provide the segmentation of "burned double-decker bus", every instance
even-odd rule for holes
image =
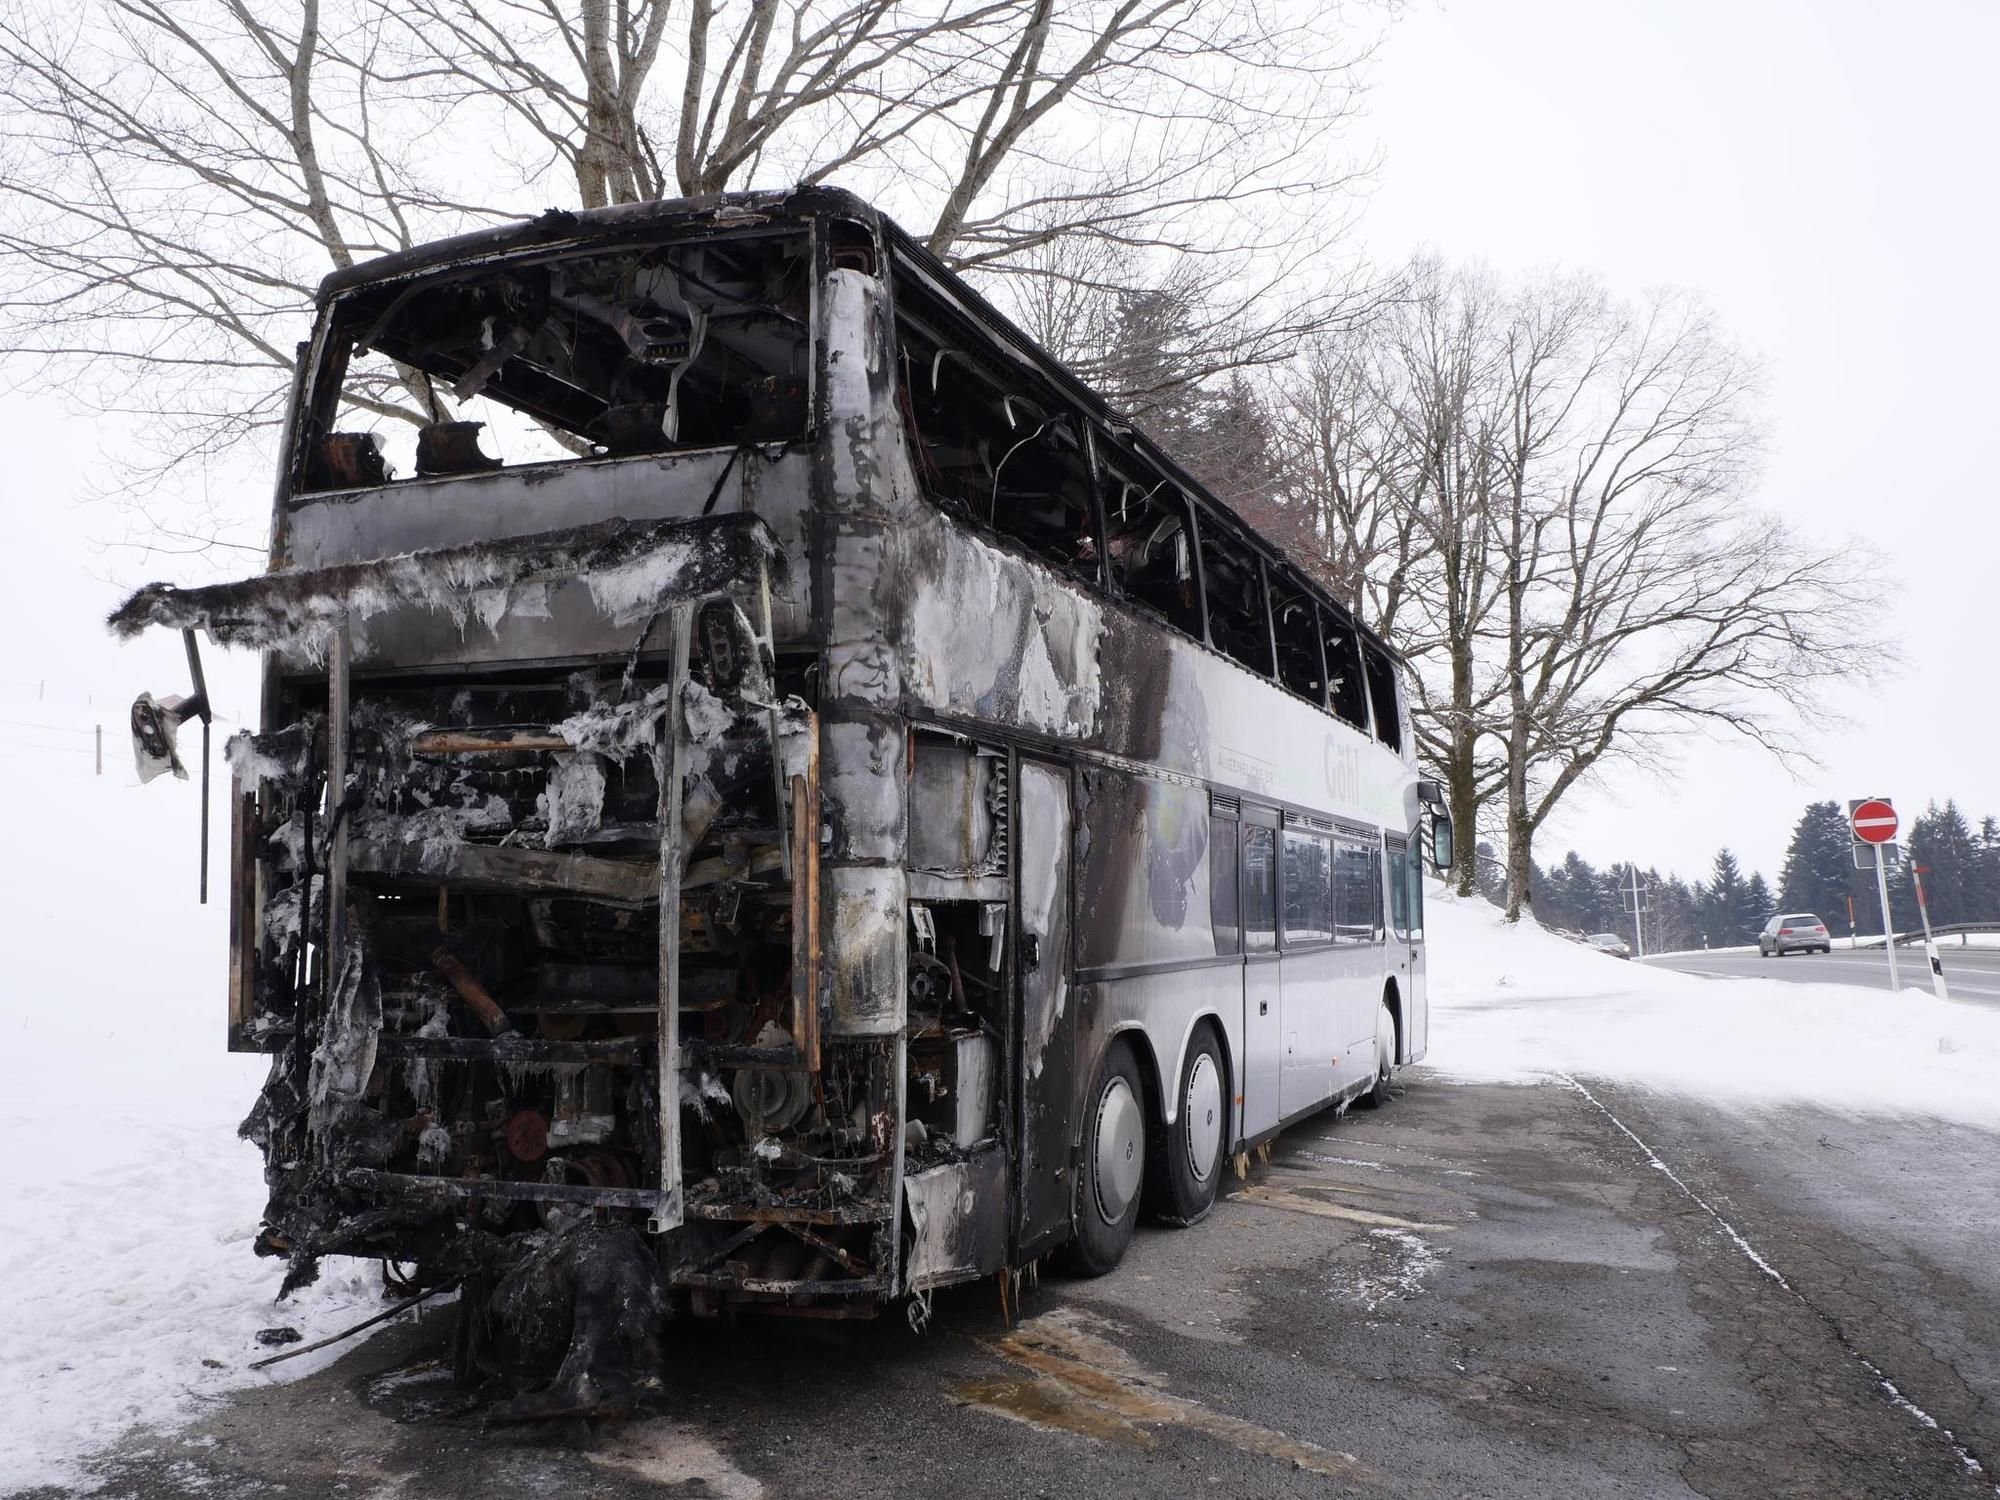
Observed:
[[[383,258],[327,279],[292,399],[266,573],[225,586],[141,589],[112,619],[121,633],[158,625],[264,653],[261,730],[231,740],[229,1045],[272,1054],[271,1076],[243,1129],[265,1152],[270,1198],[260,1245],[307,1278],[324,1255],[382,1257],[416,1284],[462,1283],[465,1368],[512,1380],[521,1412],[623,1401],[656,1368],[663,1316],[747,1308],[856,1314],[1068,1250],[1086,1271],[1116,1263],[1143,1205],[1178,1223],[1207,1212],[1228,1157],[1308,1111],[1380,1092],[1425,1046],[1419,849],[1447,853],[1433,787],[1417,780],[1399,669],[1388,648],[892,224],[844,193],[800,190],[556,214]],[[163,765],[198,697],[134,710],[144,757]]]

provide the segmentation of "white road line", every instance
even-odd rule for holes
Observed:
[[[1955,1434],[1904,1395],[1880,1368],[1849,1341],[1835,1320],[1815,1306],[1723,1216],[1661,1159],[1657,1153],[1573,1076],[1559,1072],[1554,1074],[1606,1117],[1622,1133],[1636,1145],[1651,1167],[1661,1173],[1686,1197],[1714,1221],[1749,1261],[1806,1309],[1830,1327],[1841,1344],[1850,1351],[1886,1395],[1891,1404],[1942,1435],[1969,1473],[1985,1474],[1985,1467],[1956,1439]],[[1994,1485],[1995,1493],[2000,1495],[2000,1484]]]

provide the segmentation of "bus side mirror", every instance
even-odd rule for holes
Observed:
[[[1440,875],[1448,873],[1453,865],[1454,848],[1453,825],[1447,813],[1434,812],[1431,818],[1430,856],[1433,869]]]

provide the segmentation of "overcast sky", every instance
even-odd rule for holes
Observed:
[[[1626,293],[1668,283],[1701,290],[1740,340],[1767,362],[1772,449],[1756,499],[1813,538],[1852,538],[1902,583],[1878,634],[1902,640],[1905,664],[1876,688],[1843,695],[1853,728],[1819,741],[1821,766],[1784,767],[1751,748],[1694,742],[1670,780],[1628,773],[1572,798],[1536,851],[1548,863],[1572,846],[1595,864],[1630,858],[1695,875],[1723,842],[1773,878],[1804,801],[1886,793],[1907,813],[1954,795],[1970,816],[2000,812],[1994,625],[2000,614],[2000,526],[1991,461],[2000,307],[1994,252],[2000,6],[1990,0],[1886,6],[1824,0],[1417,0],[1383,43],[1363,130],[1385,156],[1360,232],[1377,256],[1424,248],[1513,272],[1553,265],[1596,272]]]
[[[2000,529],[1988,467],[2000,298],[1990,267],[2000,106],[1988,75],[2000,50],[2000,5],[1920,3],[1888,8],[1822,0],[1416,0],[1385,38],[1357,140],[1384,157],[1359,233],[1383,259],[1421,248],[1511,271],[1556,266],[1597,272],[1622,292],[1668,283],[1702,290],[1741,340],[1767,361],[1773,448],[1757,500],[1795,519],[1801,537],[1857,539],[1903,584],[1879,633],[1903,641],[1905,665],[1875,688],[1843,695],[1854,728],[1821,741],[1822,767],[1785,768],[1752,748],[1694,741],[1670,779],[1628,774],[1576,795],[1537,851],[1548,862],[1572,845],[1597,864],[1629,857],[1694,876],[1726,841],[1748,865],[1775,877],[1791,825],[1808,798],[1887,794],[1911,812],[1953,794],[1972,816],[2000,809],[1990,621],[2000,612]],[[135,647],[111,646],[98,623],[123,584],[257,566],[251,554],[184,560],[101,548],[126,529],[116,514],[78,502],[115,428],[65,418],[60,395],[0,397],[0,435],[9,455],[0,489],[15,533],[0,568],[0,750],[7,767],[31,765],[45,736],[17,727],[40,682],[83,712],[111,702],[114,731],[134,690],[179,688],[178,645],[164,635]],[[269,480],[249,473],[214,476],[240,515],[261,516]]]

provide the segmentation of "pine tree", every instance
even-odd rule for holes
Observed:
[[[1747,941],[1753,939],[1776,909],[1772,893],[1764,877],[1759,873],[1754,873],[1745,886],[1744,908],[1741,920],[1751,925]]]
[[[1971,903],[1972,920],[1987,921],[2000,920],[2000,820],[1990,815],[1982,819],[1974,843],[1974,880]]]
[[[1711,948],[1724,948],[1749,940],[1738,934],[1744,920],[1744,874],[1734,855],[1725,849],[1716,851],[1716,860],[1708,872],[1708,893],[1702,905],[1702,931]],[[1762,918],[1758,918],[1758,926],[1762,926]]]
[[[1977,869],[1973,837],[1954,800],[1948,800],[1942,808],[1933,802],[1910,830],[1907,860],[1898,872],[1893,891],[1898,925],[1904,931],[1922,926],[1910,866],[1924,866],[1923,884],[1932,926],[1960,923],[1971,919],[1967,897]]]
[[[1846,815],[1837,803],[1829,800],[1809,804],[1794,830],[1781,875],[1778,904],[1786,912],[1812,912],[1829,924],[1829,931],[1837,931],[1846,921],[1848,895],[1852,873],[1851,835]]]

